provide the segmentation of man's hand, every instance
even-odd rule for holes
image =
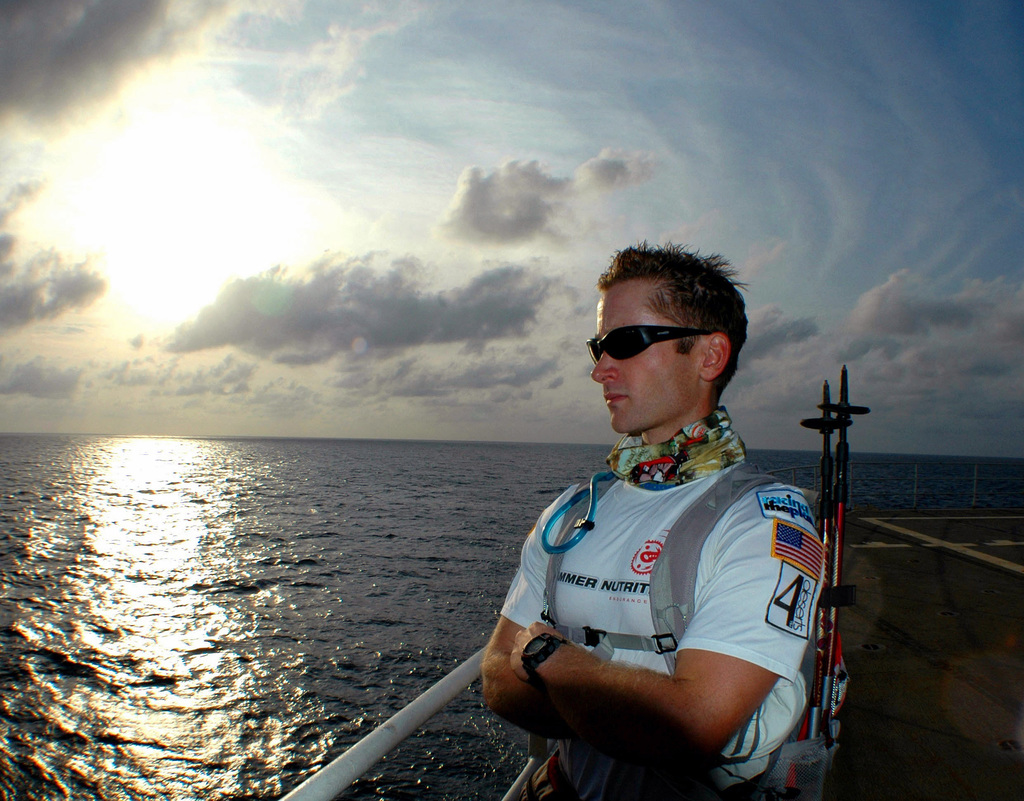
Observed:
[[[568,737],[573,733],[554,708],[545,692],[528,681],[522,665],[522,648],[536,635],[511,621],[501,616],[485,652],[482,668],[484,697],[489,707],[504,718],[529,731],[550,738]],[[539,624],[533,625],[542,627],[537,631],[551,630]],[[555,661],[557,652],[547,661]]]

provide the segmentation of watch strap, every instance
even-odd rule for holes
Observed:
[[[548,659],[566,640],[546,632],[532,639],[525,647],[521,657],[523,668],[532,679],[540,681],[537,671],[539,665]]]

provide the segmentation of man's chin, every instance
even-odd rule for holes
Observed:
[[[610,423],[611,427],[614,432],[620,435],[627,435],[633,437],[641,436],[642,430],[633,429],[628,422],[617,422],[613,414]]]

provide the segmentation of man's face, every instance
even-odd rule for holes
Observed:
[[[700,366],[703,356],[700,338],[688,354],[678,353],[679,341],[673,340],[655,343],[632,358],[617,360],[604,353],[591,373],[592,379],[601,384],[614,432],[642,435],[644,442],[657,443],[669,440],[682,428],[708,415],[715,408],[709,387],[700,380]],[[653,286],[649,281],[634,279],[614,285],[604,293],[598,305],[597,334],[599,338],[617,328],[634,325],[678,325],[678,322],[654,312],[648,302]]]

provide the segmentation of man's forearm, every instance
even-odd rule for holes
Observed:
[[[556,711],[576,735],[607,755],[627,761],[675,768],[706,765],[724,744],[701,728],[698,709],[680,709],[681,680],[645,668],[603,662],[580,648],[565,648],[544,672],[546,694]]]
[[[535,734],[554,739],[572,736],[573,732],[558,713],[547,694],[518,678],[509,667],[509,654],[489,646],[485,654],[482,666],[483,692],[486,703],[494,712],[514,724]]]
[[[555,630],[537,621],[526,629],[503,618],[495,630],[484,658],[484,690],[488,705],[500,715],[529,730],[547,736],[577,736],[608,755],[625,761],[683,769],[704,765],[718,755],[739,728],[756,711],[779,677],[773,673],[743,659],[696,649],[679,651],[672,676],[645,668],[601,661],[586,649],[566,642],[533,668],[534,678],[522,662],[524,651],[539,634],[559,636]]]

